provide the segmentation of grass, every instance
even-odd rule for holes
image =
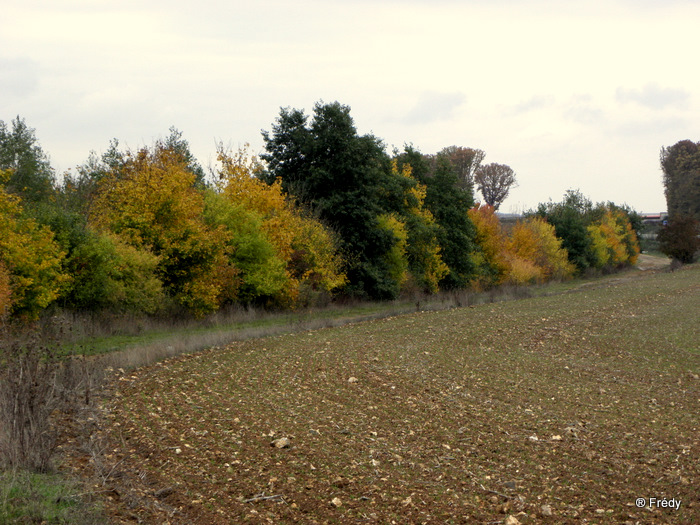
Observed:
[[[348,304],[333,305],[321,308],[307,308],[289,312],[266,312],[261,310],[236,308],[215,314],[203,320],[187,319],[150,319],[139,317],[93,318],[65,312],[51,320],[62,334],[62,354],[96,356],[134,350],[138,353],[149,349],[173,347],[170,354],[160,356],[165,357],[237,340],[291,332],[311,328],[328,327],[415,311],[418,307],[424,310],[443,310],[463,304],[478,304],[527,297],[539,294],[559,293],[577,285],[570,281],[565,283],[551,283],[546,285],[516,288],[506,288],[480,293],[468,291],[448,292],[435,295],[419,295],[412,298],[380,303],[359,301]]]
[[[49,524],[82,525],[103,524],[106,517],[99,512],[99,508],[81,498],[79,484],[68,481],[61,474],[41,474],[15,470],[0,473],[0,524]]]
[[[466,307],[438,310],[436,304],[408,313],[328,328],[320,327],[234,342],[118,374],[104,408],[104,422],[98,436],[105,441],[104,483],[135,504],[129,509],[115,500],[104,503],[116,519],[140,519],[149,523],[461,523],[502,523],[509,514],[524,523],[697,523],[700,519],[696,490],[699,482],[700,335],[697,322],[700,311],[700,265],[672,273],[622,274],[603,279],[557,285],[521,301],[495,302],[488,295]],[[635,507],[638,497],[680,498],[680,510]],[[270,443],[287,437],[292,446],[278,449]]]

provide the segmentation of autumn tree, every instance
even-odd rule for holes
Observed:
[[[124,154],[124,161],[102,179],[90,218],[91,225],[99,230],[111,232],[131,246],[151,252],[159,258],[157,273],[168,293],[179,303],[200,316],[218,308],[224,301],[234,299],[225,295],[232,290],[230,283],[235,280],[236,272],[227,259],[221,230],[208,228],[203,219],[204,198],[195,186],[196,177],[188,168],[187,162],[180,153],[167,147],[160,141],[150,150],[146,148]]]
[[[587,227],[588,234],[591,240],[591,249],[594,256],[594,263],[597,268],[614,268],[634,264],[640,252],[636,233],[633,229],[627,214],[621,209],[611,204],[607,205],[600,204],[591,212],[594,218]]]
[[[662,148],[660,158],[663,175],[663,181],[669,216],[672,218],[676,215],[688,215],[700,221],[700,142],[695,143],[689,140],[683,140],[667,148]]]
[[[514,171],[509,166],[502,164],[493,163],[481,166],[475,171],[475,180],[478,190],[482,195],[485,202],[497,210],[508,195],[511,188],[516,185],[516,179]]]
[[[555,228],[540,217],[531,217],[523,221],[518,222],[512,231],[508,243],[508,249],[516,258],[532,263],[537,270],[536,281],[544,281],[554,279],[567,279],[575,273],[575,266],[569,262],[568,254],[561,241],[556,235]]]
[[[634,225],[639,222],[637,213],[624,206],[618,206],[613,203],[595,205],[578,191],[568,190],[560,203],[539,204],[536,214],[544,219],[555,228],[556,232],[569,256],[569,260],[575,265],[579,274],[590,268],[595,269],[606,269],[635,263],[639,252],[639,245]]]
[[[476,268],[476,275],[471,284],[477,288],[484,288],[502,283],[509,273],[509,255],[506,250],[507,238],[501,227],[499,219],[495,212],[495,208],[487,204],[476,205],[467,212],[475,228],[475,243],[478,248],[471,255]]]
[[[258,263],[265,261],[271,265],[264,275],[266,284],[278,283],[279,287],[271,297],[283,298],[291,304],[300,300],[311,301],[315,292],[332,293],[345,283],[345,277],[342,271],[342,260],[337,249],[337,242],[332,232],[303,209],[285,196],[279,178],[269,185],[255,175],[263,169],[256,157],[248,155],[247,148],[242,148],[234,155],[227,152],[220,145],[218,156],[220,167],[217,173],[219,181],[217,186],[224,201],[219,206],[229,207],[229,214],[236,213],[240,216],[239,225],[246,224],[251,228],[257,223],[264,238],[268,239],[274,250],[274,255],[265,256],[261,239],[250,244],[257,247],[262,258]],[[246,264],[239,260],[241,246],[231,252],[239,268],[244,269],[242,277],[244,284],[250,285],[252,276],[261,275],[255,264]],[[239,229],[228,221],[227,226],[230,232],[233,228]],[[236,244],[240,241],[234,237],[229,241]],[[248,228],[249,235],[253,235],[253,230]],[[272,289],[267,285],[268,295]]]
[[[0,170],[0,287],[3,298],[2,310],[9,308],[11,313],[30,319],[36,318],[41,310],[45,308],[59,297],[70,278],[63,272],[62,263],[65,255],[55,241],[53,233],[48,227],[40,225],[33,219],[25,215],[20,199],[6,190],[5,185],[12,175],[8,172]],[[7,294],[7,287],[12,291],[8,301]]]

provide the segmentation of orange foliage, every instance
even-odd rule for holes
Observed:
[[[541,271],[541,276],[535,280],[540,281],[552,279],[565,279],[572,276],[575,269],[569,261],[567,251],[561,246],[561,240],[556,237],[554,227],[538,216],[524,221],[519,221],[513,229],[508,244],[508,251],[514,256],[530,262]]]
[[[509,271],[511,257],[506,253],[506,237],[502,230],[499,220],[495,213],[495,207],[487,204],[481,205],[477,204],[467,212],[475,227],[476,233],[475,240],[480,249],[471,256],[477,268],[478,279],[471,284],[479,287],[491,284],[498,284],[503,281]]]

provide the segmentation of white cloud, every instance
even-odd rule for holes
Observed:
[[[619,87],[616,92],[616,98],[618,102],[625,103],[633,102],[654,110],[662,110],[668,108],[684,108],[688,106],[692,95],[687,91],[683,89],[669,88],[663,88],[655,83],[650,83],[639,89],[630,89]]]
[[[466,98],[464,94],[458,92],[448,93],[444,93],[432,91],[424,91],[420,95],[414,107],[410,110],[402,121],[408,124],[425,124],[443,121],[454,118],[456,110],[465,102]]]

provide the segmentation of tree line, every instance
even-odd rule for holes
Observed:
[[[388,301],[410,292],[434,293],[445,289],[486,288],[505,283],[530,284],[634,264],[639,250],[636,233],[641,224],[633,210],[610,203],[594,204],[577,191],[568,191],[561,203],[543,203],[511,228],[503,227],[495,212],[517,180],[511,167],[501,164],[483,164],[484,151],[454,145],[428,156],[410,144],[389,153],[379,137],[358,134],[348,105],[316,103],[311,116],[299,109],[283,108],[269,131],[263,131],[264,150],[258,158],[245,147],[235,152],[218,145],[216,165],[205,171],[193,156],[181,132],[172,127],[167,138],[136,150],[123,149],[115,138],[102,155],[93,154],[73,172],[57,178],[32,129],[18,116],[9,126],[0,120],[0,314],[6,318],[34,319],[49,307],[145,313],[183,311],[202,317],[228,304],[249,304],[287,309],[326,301],[338,296]],[[475,190],[482,194],[483,202],[475,202]]]

